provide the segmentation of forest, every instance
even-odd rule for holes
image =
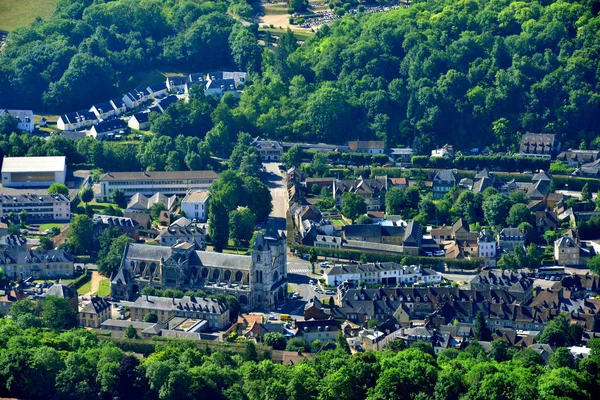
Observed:
[[[229,103],[231,109],[224,126],[233,138],[239,131],[281,140],[299,140],[344,143],[348,140],[380,138],[389,146],[412,146],[416,154],[426,154],[431,148],[449,143],[462,150],[477,147],[501,151],[516,151],[520,135],[526,131],[556,133],[562,136],[563,147],[580,148],[600,147],[596,132],[600,122],[600,70],[598,66],[600,18],[600,0],[542,0],[527,2],[504,0],[415,0],[410,7],[384,13],[347,15],[330,26],[324,26],[301,46],[290,32],[281,35],[274,50],[264,50],[257,44],[258,26],[244,27],[226,14],[227,2],[156,1],[152,0],[84,1],[61,0],[53,18],[11,32],[7,48],[0,56],[0,98],[9,99],[7,106],[66,111],[112,96],[122,87],[135,85],[133,78],[135,71],[158,65],[200,70],[233,66],[251,72],[251,83],[238,102]],[[191,134],[203,139],[207,131],[218,127],[214,120]]]
[[[576,360],[566,348],[559,347],[546,365],[538,352],[532,349],[514,350],[503,340],[493,341],[489,352],[475,340],[461,350],[449,348],[436,355],[429,343],[415,342],[412,347],[394,346],[395,350],[371,351],[350,355],[344,339],[338,340],[334,350],[321,351],[311,358],[292,365],[275,364],[270,360],[271,352],[258,349],[253,343],[247,342],[243,353],[212,351],[209,346],[182,340],[153,340],[155,349],[149,356],[141,358],[120,348],[126,345],[133,350],[138,339],[112,341],[85,330],[58,331],[35,324],[35,318],[0,319],[0,395],[5,397],[57,399],[191,399],[282,400],[286,399],[309,400],[450,399],[590,399],[599,390],[600,346],[596,338],[591,343],[592,355],[584,360]]]

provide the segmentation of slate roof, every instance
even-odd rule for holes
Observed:
[[[185,296],[179,299],[175,298],[152,296],[147,296],[141,295],[132,305],[132,307],[161,310],[187,310],[220,314],[227,311],[227,307],[224,303],[212,298],[201,298],[193,296]]]
[[[85,313],[100,313],[109,308],[110,308],[110,303],[105,299],[97,296],[93,296],[87,304],[84,305],[80,312]]]
[[[132,118],[134,118],[138,121],[137,122],[141,124],[149,121],[149,113],[145,112],[140,112],[133,115]]]
[[[139,225],[138,223],[130,218],[124,217],[118,217],[106,215],[101,215],[95,214],[93,217],[93,224],[99,224],[108,225],[120,227],[135,227]]]
[[[178,100],[177,96],[173,95],[169,95],[171,96],[168,96],[158,102],[158,106],[164,111],[165,110],[171,105],[177,102]]]
[[[131,172],[110,172],[105,174],[100,177],[100,181],[141,181],[162,180],[183,179],[181,180],[206,179],[217,179],[218,174],[211,170],[204,170],[202,171],[153,171],[145,172],[141,171]]]
[[[166,84],[165,82],[159,82],[161,83],[156,83],[149,86],[148,87],[149,91],[153,93],[154,92],[162,91],[167,89]]]
[[[500,231],[499,235],[498,235],[500,240],[525,240],[525,235],[517,228],[505,228]]]
[[[404,236],[406,232],[406,228],[402,226],[386,226],[375,224],[355,224],[351,225],[347,225],[342,228],[344,232],[345,237],[387,237]]]
[[[437,172],[433,180],[434,184],[443,184],[447,183],[454,184],[456,183],[456,179],[454,174],[451,170],[447,169],[442,169]]]
[[[61,284],[53,284],[45,293],[46,296],[55,296],[66,299],[70,299],[78,295],[76,291],[65,285]]]
[[[164,205],[167,210],[171,210],[177,199],[175,195],[169,197],[159,192],[158,192],[151,196],[147,197],[140,193],[134,194],[130,199],[127,205],[127,209],[142,210],[146,210],[151,208],[155,204],[160,203]]]
[[[520,152],[524,154],[550,154],[556,151],[558,147],[559,143],[557,135],[553,134],[535,133],[527,133],[521,137]]]
[[[110,101],[108,101],[106,102],[98,103],[93,105],[92,107],[95,107],[100,113],[100,111],[103,113],[114,111],[114,108]]]
[[[20,264],[33,263],[56,262],[73,262],[73,257],[63,250],[20,250],[13,248],[5,248],[0,251],[0,265],[5,264]]]
[[[114,120],[103,121],[98,123],[91,128],[98,133],[110,132],[119,129],[124,129],[128,126],[125,121],[121,119],[112,119]]]

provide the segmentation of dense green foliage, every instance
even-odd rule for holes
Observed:
[[[161,65],[190,70],[203,71],[236,62],[238,68],[254,70],[260,66],[260,59],[255,56],[260,53],[254,32],[237,24],[226,12],[229,2],[225,0],[199,2],[147,0],[91,1],[60,0],[52,18],[11,31],[8,47],[0,54],[0,97],[7,100],[7,106],[14,108],[34,108],[42,106],[49,110],[71,111],[118,94],[135,86],[134,73]],[[17,92],[21,95],[16,96],[8,95]]]
[[[500,150],[516,149],[519,134],[527,131],[563,133],[567,146],[578,148],[582,140],[588,144],[595,138],[599,115],[595,111],[600,101],[597,95],[600,76],[596,64],[599,42],[596,34],[600,22],[597,2],[593,0],[513,2],[508,0],[484,1],[431,0],[412,3],[410,7],[386,13],[347,16],[330,27],[325,27],[298,49],[282,38],[273,56],[265,59],[264,75],[242,96],[241,111],[262,134],[273,138],[314,140],[343,143],[347,139],[380,137],[390,145],[410,145],[419,153],[448,142],[460,149],[490,145]]]

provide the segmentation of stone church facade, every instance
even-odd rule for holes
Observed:
[[[284,302],[287,294],[287,264],[285,236],[274,235],[266,236],[261,233],[257,238],[250,256],[197,251],[189,244],[183,243],[168,247],[139,244],[127,244],[119,271],[111,277],[111,297],[120,300],[134,300],[147,285],[157,289],[202,290],[208,293],[234,295],[240,302],[244,309],[273,309]]]

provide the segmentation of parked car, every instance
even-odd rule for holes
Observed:
[[[434,256],[443,256],[445,255],[445,251],[443,250],[438,250],[433,253]]]
[[[427,254],[425,255],[430,257],[433,256],[433,253],[428,251],[424,253]]]
[[[320,263],[320,266],[323,267],[328,267],[329,263],[326,261],[324,261]]]
[[[336,293],[336,292],[332,290],[328,290],[324,293],[327,295],[335,295]]]

